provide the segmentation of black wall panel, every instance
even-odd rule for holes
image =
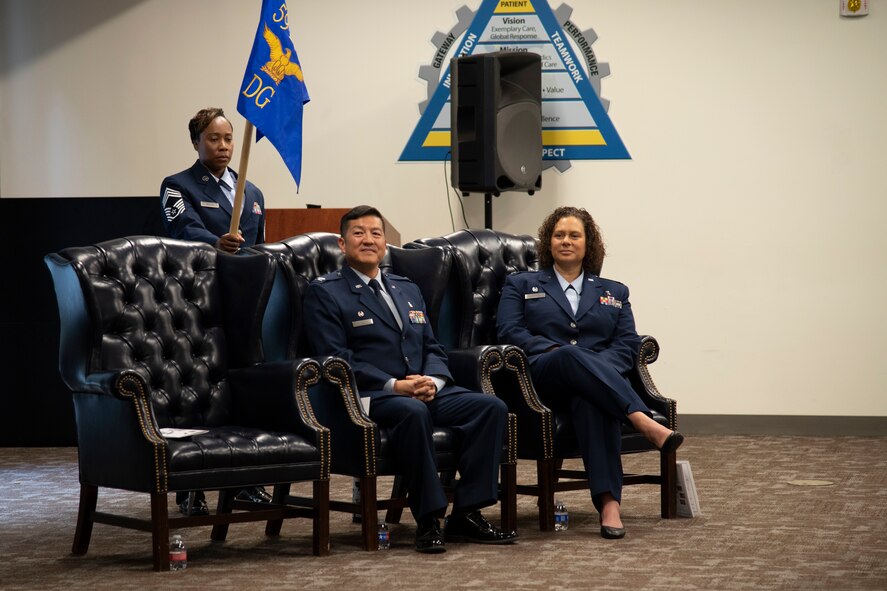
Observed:
[[[67,446],[76,444],[71,396],[62,382],[58,370],[58,313],[50,276],[43,262],[44,255],[72,246],[82,246],[129,235],[164,235],[158,196],[146,197],[92,198],[0,198],[0,216],[2,220],[0,280],[0,395],[0,446]]]

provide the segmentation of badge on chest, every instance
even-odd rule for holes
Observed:
[[[525,300],[537,299],[546,297],[546,294],[544,292],[540,292],[538,286],[533,286],[531,290],[532,293],[527,293],[523,295]]]
[[[352,327],[359,327],[372,325],[374,323],[372,318],[364,318],[365,313],[362,309],[357,312],[357,316],[362,319],[358,320],[352,321]]]

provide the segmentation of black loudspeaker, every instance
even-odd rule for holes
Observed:
[[[541,56],[527,52],[494,52],[451,59],[451,133],[452,185],[463,193],[476,192],[497,195],[505,191],[527,191],[531,194],[541,187],[542,157],[541,106]]]

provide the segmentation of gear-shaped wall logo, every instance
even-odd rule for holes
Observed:
[[[573,8],[563,3],[553,12],[544,0],[484,0],[476,12],[464,5],[456,11],[457,24],[447,32],[438,31],[430,38],[435,50],[431,63],[419,67],[419,76],[426,84],[427,98],[419,104],[420,120],[400,157],[401,161],[445,160],[448,156],[450,139],[449,68],[450,59],[476,53],[496,51],[531,51],[542,55],[543,71],[542,106],[543,128],[543,168],[553,166],[562,172],[568,169],[573,159],[609,159],[630,158],[607,113],[610,101],[600,98],[601,79],[610,74],[609,64],[598,62],[592,47],[598,36],[593,29],[582,29],[571,20]]]

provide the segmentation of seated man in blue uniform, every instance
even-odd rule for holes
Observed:
[[[194,148],[198,153],[198,160],[188,169],[163,179],[160,191],[164,224],[171,238],[204,242],[226,252],[235,253],[242,247],[247,247],[264,242],[264,198],[262,192],[250,182],[246,181],[238,233],[229,233],[237,175],[228,165],[234,152],[233,127],[221,108],[207,108],[199,111],[189,122],[190,139]]]
[[[378,268],[386,252],[385,225],[378,209],[358,205],[341,218],[339,243],[347,263],[341,270],[315,279],[309,286],[304,301],[305,317],[313,319],[308,338],[316,354],[337,356],[351,364],[360,394],[371,398],[369,415],[392,439],[398,463],[407,482],[409,505],[417,524],[415,545],[417,552],[436,553],[445,551],[445,542],[460,541],[503,545],[517,540],[517,532],[503,532],[484,518],[479,509],[497,503],[497,478],[508,408],[500,399],[454,386],[442,346],[436,341],[426,317],[424,301],[417,286],[408,279],[391,274],[383,275]],[[439,520],[446,512],[447,498],[440,482],[433,449],[432,432],[434,425],[456,428],[463,436],[453,508],[442,533]]]
[[[207,108],[199,111],[189,122],[190,139],[199,159],[188,169],[164,179],[160,191],[164,225],[170,237],[185,240],[205,242],[225,252],[236,253],[241,248],[264,242],[264,199],[260,189],[246,181],[238,234],[229,233],[237,174],[228,165],[234,152],[233,127],[221,108]],[[198,491],[192,499],[187,492],[177,492],[177,502],[182,513],[193,515],[209,514],[203,491]],[[271,502],[271,497],[261,486],[240,490],[236,498],[256,502]]]

